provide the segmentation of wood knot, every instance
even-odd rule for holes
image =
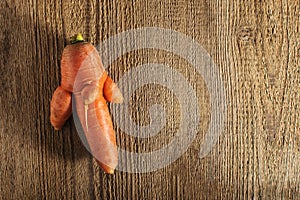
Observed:
[[[242,41],[247,42],[253,40],[253,39],[255,35],[254,31],[255,29],[251,26],[242,26],[237,28],[236,35],[239,41]]]

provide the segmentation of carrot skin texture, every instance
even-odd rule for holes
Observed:
[[[116,142],[116,137],[113,128],[112,120],[111,119],[104,95],[106,93],[104,86],[108,76],[102,64],[99,54],[93,45],[83,42],[69,45],[64,49],[61,62],[61,69],[62,77],[61,88],[70,94],[73,93],[76,107],[76,111],[93,156],[94,156],[101,168],[107,173],[113,173],[117,165],[118,161]],[[110,86],[114,86],[116,91],[120,92],[115,83],[111,79],[112,83]],[[111,98],[113,93],[110,91]],[[51,115],[53,109],[51,107]],[[61,127],[64,122],[61,122]]]
[[[61,86],[66,90],[70,92],[74,92],[81,91],[84,86],[90,84],[90,83],[99,79],[105,71],[98,53],[94,46],[88,43],[77,43],[70,45],[66,46],[63,52],[61,63],[61,71],[62,77]]]
[[[60,130],[70,116],[72,112],[72,108],[71,101],[72,101],[71,97],[71,93],[70,93],[59,86],[55,91],[52,98],[50,106],[51,110],[50,113],[51,111],[50,119],[51,123],[55,130]]]
[[[88,105],[87,115],[88,117],[86,127],[85,110],[85,106],[84,101],[80,93],[75,94],[76,110],[87,140],[91,151],[97,162],[102,168],[106,173],[112,173],[116,167],[118,162],[117,157],[116,139],[111,118],[109,114],[108,108],[105,100],[103,96],[102,90],[99,90],[96,100],[92,103]],[[106,77],[105,75],[99,80],[102,85]]]

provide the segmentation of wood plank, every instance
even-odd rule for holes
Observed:
[[[128,1],[90,0],[86,1],[62,0],[27,1],[8,0],[0,2],[0,21],[1,27],[0,42],[0,90],[0,199],[176,199],[300,199],[300,114],[299,110],[300,94],[299,60],[300,54],[300,0],[238,1],[171,0],[167,1]],[[119,33],[130,30],[149,26],[169,29],[178,31],[194,39],[208,52],[218,67],[225,85],[227,108],[227,114],[224,129],[217,144],[207,157],[199,159],[200,145],[209,127],[211,114],[210,96],[208,88],[204,79],[187,60],[171,52],[154,49],[143,49],[127,53],[120,57],[107,68],[108,73],[118,82],[125,74],[139,65],[147,63],[162,63],[179,72],[192,86],[197,96],[200,120],[198,134],[186,152],[177,160],[164,168],[149,173],[131,173],[118,171],[113,175],[104,174],[81,143],[72,119],[68,120],[62,131],[55,132],[50,123],[50,101],[54,90],[60,83],[60,64],[61,54],[70,36],[80,32],[96,46],[105,40]],[[169,90],[162,86],[151,84],[138,89],[131,98],[130,111],[133,119],[139,124],[145,125],[151,121],[148,111],[149,106],[158,103],[164,106],[168,115],[166,126],[153,138],[137,139],[122,131],[115,125],[118,145],[124,149],[136,152],[150,152],[166,146],[176,134],[180,126],[180,104],[177,97]],[[124,48],[126,44],[118,44]]]

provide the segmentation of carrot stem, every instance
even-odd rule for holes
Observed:
[[[84,40],[82,34],[79,33],[77,34],[72,37],[71,36],[70,43],[73,44],[80,42],[84,42]]]

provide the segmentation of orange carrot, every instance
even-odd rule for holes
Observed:
[[[108,101],[114,103],[122,103],[123,101],[123,97],[121,93],[121,92],[117,86],[109,76],[107,76],[107,77],[104,84],[104,98]]]
[[[107,74],[102,64],[100,56],[94,46],[89,43],[85,43],[80,33],[72,38],[71,43],[64,49],[61,62],[61,70],[62,78],[61,85],[54,93],[51,103],[51,122],[55,129],[60,129],[71,114],[71,93],[73,93],[76,107],[76,111],[92,154],[96,159],[98,163],[106,173],[114,173],[118,160],[117,155],[116,140],[112,122],[107,106],[106,101],[117,103],[121,103],[123,101],[123,97],[117,86]]]
[[[71,93],[70,93],[63,89],[59,86],[55,91],[53,95],[50,108],[51,108],[51,115],[50,120],[52,125],[54,126],[55,130],[60,130],[66,121],[70,116],[72,111],[71,104]]]

